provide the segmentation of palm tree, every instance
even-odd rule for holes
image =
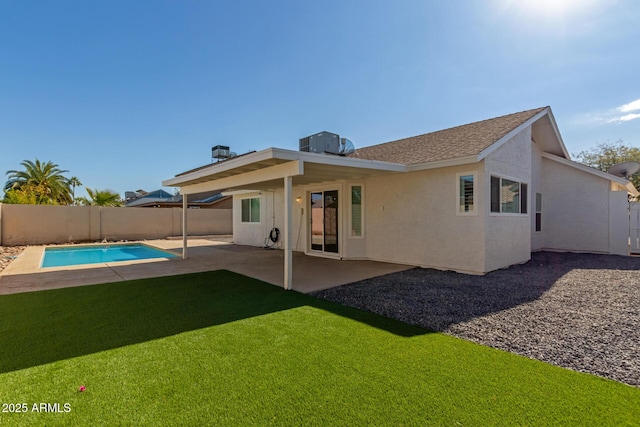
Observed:
[[[69,183],[72,187],[72,201],[74,205],[76,204],[75,193],[75,188],[83,185],[79,180],[77,177],[73,176],[69,179]]]
[[[89,198],[79,197],[78,201],[84,205],[93,206],[118,207],[123,205],[120,195],[110,190],[102,190],[86,188],[87,193],[89,196]]]
[[[72,201],[69,180],[63,175],[68,170],[61,170],[58,165],[50,161],[46,162],[40,162],[37,158],[34,162],[26,160],[21,163],[25,170],[10,170],[6,173],[9,179],[5,184],[4,191],[25,189],[29,187],[37,187],[42,189],[44,199],[49,203],[64,204],[68,204]]]

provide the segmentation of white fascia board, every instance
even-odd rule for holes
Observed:
[[[247,194],[256,193],[260,191],[252,190],[230,190],[228,191],[224,191],[220,193],[224,196],[233,196]]]
[[[372,169],[386,171],[406,172],[407,168],[406,165],[395,163],[355,158],[328,154],[303,152],[276,148],[272,148],[275,158],[289,160],[301,160],[307,163],[313,163],[354,168]]]
[[[481,160],[485,158],[490,154],[495,151],[511,139],[521,132],[527,127],[530,126],[539,119],[550,112],[550,108],[547,107],[541,111],[534,116],[517,127],[495,142],[488,147],[481,151],[478,156],[478,160]],[[555,127],[555,122],[551,121],[554,125]],[[557,134],[557,129],[555,129],[555,130]]]
[[[569,154],[560,134],[555,118],[550,108],[547,108],[550,120],[555,134],[560,144],[561,149],[565,157],[570,160],[571,158],[570,154]]]
[[[574,161],[559,157],[552,154],[543,152],[541,153],[542,157],[576,169],[622,185],[632,194],[636,195],[640,194],[630,181],[590,167],[576,162]]]
[[[220,189],[226,189],[259,183],[284,178],[290,176],[304,175],[304,163],[298,159],[290,161],[235,175],[205,181],[181,186],[181,194],[192,194]]]
[[[463,157],[438,161],[419,164],[414,164],[407,166],[407,171],[409,172],[421,170],[440,168],[463,165],[467,164],[476,163],[480,161],[479,156],[473,155]]]
[[[356,168],[372,169],[384,171],[406,172],[406,166],[401,164],[394,163],[352,158],[315,153],[310,153],[271,147],[267,149],[241,156],[237,158],[231,158],[219,164],[213,164],[205,168],[169,179],[162,182],[164,186],[179,186],[187,182],[203,178],[211,175],[247,165],[272,159],[286,160],[290,161],[299,160],[302,162],[315,163]]]
[[[182,183],[205,177],[213,174],[218,173],[257,162],[268,160],[273,158],[273,151],[272,147],[267,149],[237,157],[238,158],[232,158],[220,163],[215,163],[202,169],[182,175],[163,181],[163,186],[180,186]]]

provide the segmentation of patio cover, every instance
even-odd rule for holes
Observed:
[[[247,154],[185,172],[163,182],[163,186],[179,187],[183,198],[183,258],[187,258],[187,234],[186,230],[188,219],[187,199],[189,195],[213,190],[222,191],[234,191],[243,190],[262,191],[284,188],[284,224],[283,237],[285,254],[284,259],[284,289],[292,289],[292,186],[316,184],[344,179],[358,179],[383,173],[407,172],[407,165],[379,161],[351,158],[334,155],[311,153],[273,148],[269,148],[264,150]]]

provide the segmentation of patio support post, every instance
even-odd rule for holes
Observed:
[[[284,244],[284,289],[288,290],[292,290],[292,238],[291,234],[292,226],[292,176],[286,176],[284,179]]]
[[[182,221],[183,245],[182,259],[187,259],[187,243],[188,239],[187,228],[187,223],[188,201],[188,195],[183,193],[183,198]]]

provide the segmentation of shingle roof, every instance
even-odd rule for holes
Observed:
[[[548,107],[542,107],[460,126],[412,137],[362,148],[356,150],[349,157],[371,160],[383,161],[408,165],[425,163],[476,155],[543,110]]]

